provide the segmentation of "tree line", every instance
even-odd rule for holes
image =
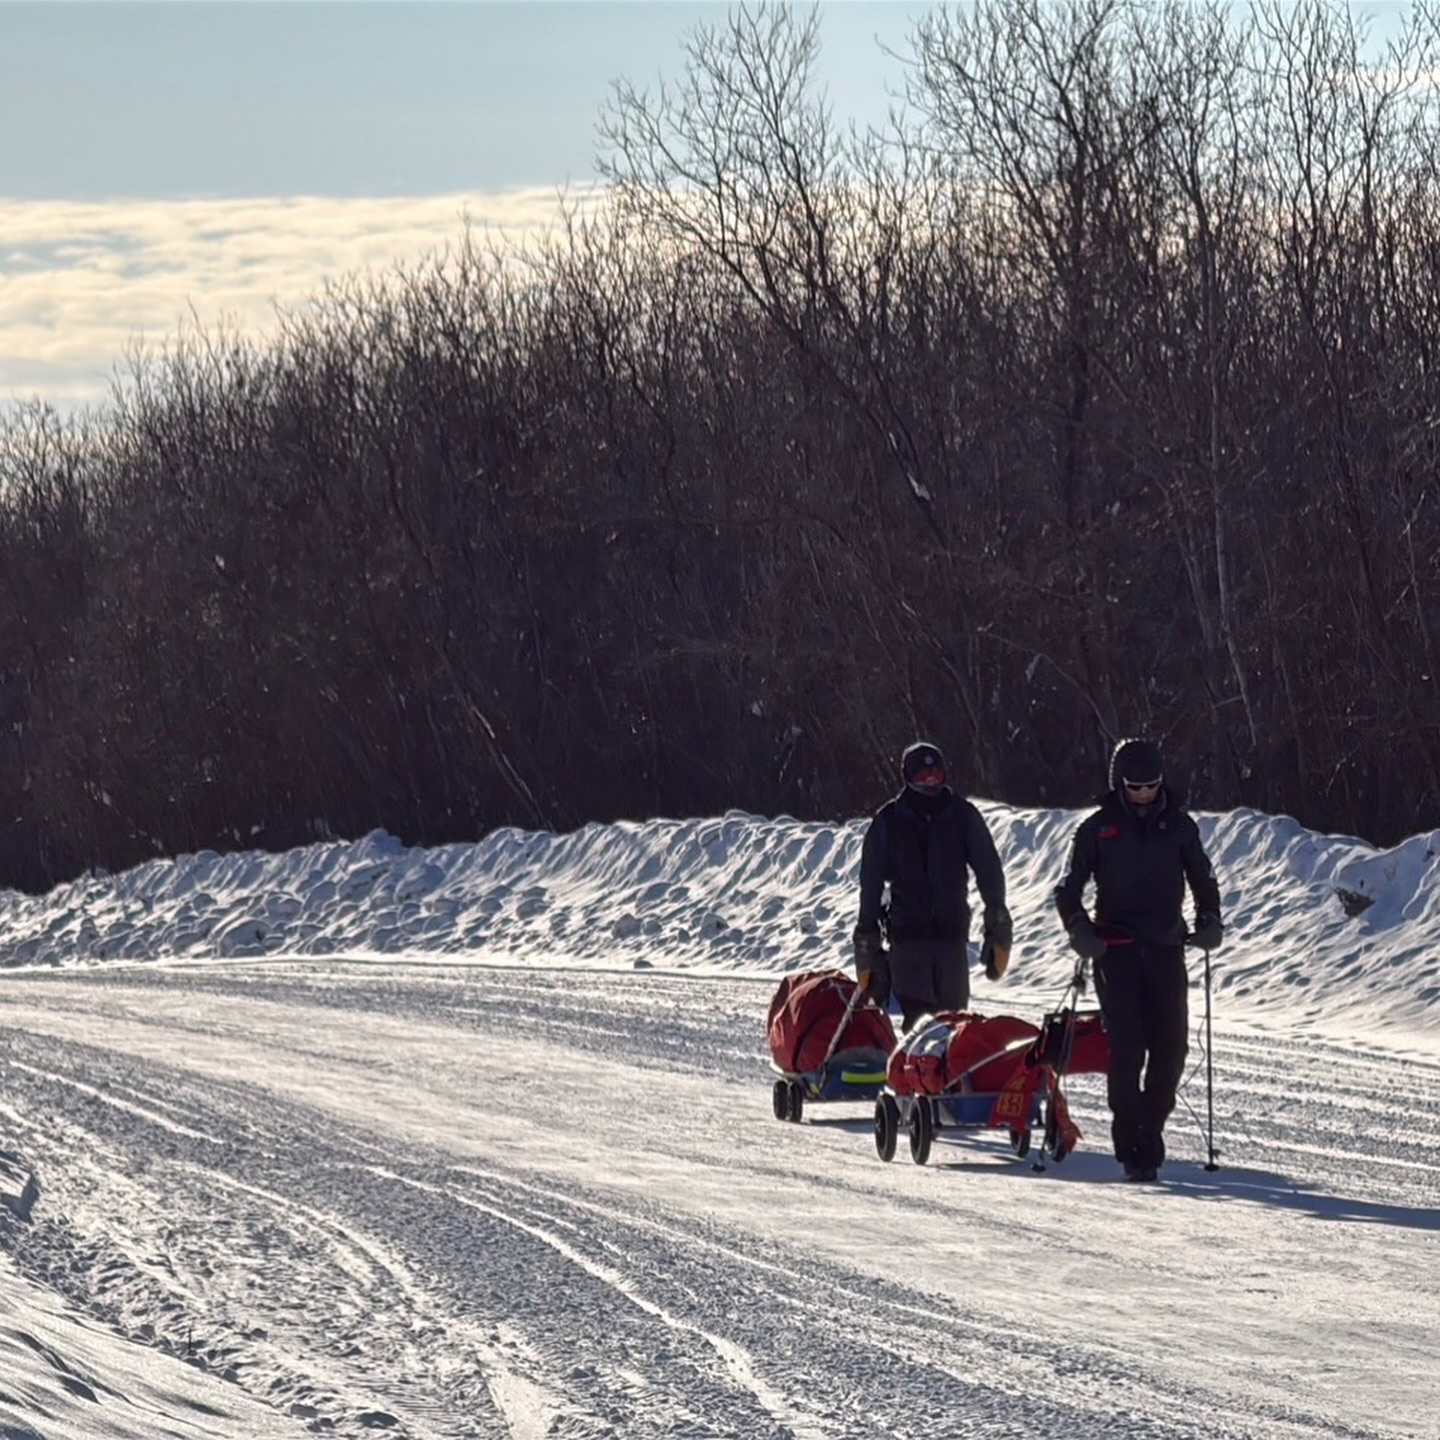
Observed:
[[[1343,5],[979,0],[919,22],[906,60],[907,92],[884,132],[840,125],[813,81],[824,18],[786,8],[741,8],[691,36],[677,83],[650,93],[619,84],[598,132],[605,195],[523,252],[491,253],[467,233],[433,263],[334,283],[262,345],[232,333],[185,332],[158,357],[139,355],[104,409],[62,418],[38,403],[9,413],[0,440],[0,884],[39,889],[83,871],[199,849],[276,848],[384,827],[416,844],[468,840],[500,825],[567,829],[592,821],[726,810],[832,819],[867,812],[896,785],[899,749],[920,733],[940,742],[967,792],[1020,805],[1080,805],[1101,785],[1108,748],[1129,733],[1159,738],[1198,808],[1256,807],[1387,843],[1440,823],[1440,494],[1440,158],[1437,10],[1417,3],[1382,53]]]

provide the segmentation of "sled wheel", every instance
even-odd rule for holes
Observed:
[[[877,1098],[874,1119],[874,1134],[877,1154],[882,1161],[889,1162],[894,1158],[897,1146],[899,1123],[898,1107],[892,1096],[883,1094]]]
[[[774,1083],[772,1090],[772,1106],[774,1117],[778,1120],[784,1121],[788,1118],[789,1104],[789,1082],[783,1079],[777,1079]]]
[[[928,1161],[933,1141],[934,1125],[929,1097],[919,1096],[915,1100],[908,1124],[910,1153],[915,1163],[923,1165]]]
[[[1009,1132],[1010,1145],[1013,1152],[1017,1157],[1024,1158],[1031,1150],[1032,1134],[1031,1129],[1027,1126],[1022,1128],[1012,1128]]]
[[[804,1107],[804,1092],[800,1082],[792,1080],[789,1084],[788,1093],[787,1118],[794,1123],[798,1123],[802,1120]]]

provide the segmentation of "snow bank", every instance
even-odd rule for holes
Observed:
[[[565,836],[503,828],[477,844],[412,849],[382,831],[350,843],[322,843],[281,854],[204,852],[145,864],[119,875],[93,874],[39,897],[0,895],[0,966],[26,967],[142,961],[341,956],[604,967],[636,965],[777,975],[789,969],[848,962],[864,820],[825,825],[732,812],[714,819],[592,825]],[[1301,1017],[1432,1027],[1440,1015],[1440,899],[1434,881],[1440,837],[1422,834],[1384,852],[1354,838],[1310,833],[1291,819],[1242,810],[1198,818],[1221,879],[1229,936],[1212,969],[1216,991],[1257,1005],[1280,1004]],[[1050,902],[1079,812],[1012,809],[981,802],[1004,858],[1017,925],[1016,976],[1062,983],[1072,964]]]

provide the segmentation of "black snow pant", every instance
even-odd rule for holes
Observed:
[[[952,940],[912,939],[893,939],[888,956],[891,988],[902,1011],[903,1027],[907,1030],[923,1015],[940,1010],[964,1010],[968,1007],[970,992],[968,949],[965,939]]]
[[[1109,1040],[1108,1102],[1112,1113],[1112,1137],[1115,1157],[1125,1165],[1141,1168],[1158,1167],[1165,1158],[1163,1126],[1174,1108],[1186,1058],[1188,1042],[1188,981],[1183,948],[1135,943],[1110,948],[1094,965],[1095,985]]]

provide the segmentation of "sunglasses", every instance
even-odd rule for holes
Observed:
[[[1135,791],[1154,790],[1158,789],[1163,782],[1159,779],[1148,782],[1135,782],[1125,779],[1124,784],[1126,789]]]
[[[944,785],[946,779],[945,770],[934,767],[928,767],[918,771],[911,777],[910,784],[922,788],[938,788]]]

